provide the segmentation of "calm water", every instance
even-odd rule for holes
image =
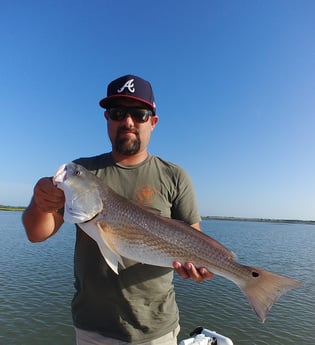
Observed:
[[[313,344],[315,335],[315,229],[314,225],[292,224],[281,224],[246,222],[236,222],[207,220],[203,222],[203,229],[237,253],[240,262],[266,268],[275,272],[291,276],[303,282],[306,287],[290,292],[281,298],[273,307],[264,325],[258,321],[238,288],[231,282],[219,277],[201,284],[175,279],[177,298],[181,313],[181,329],[180,339],[185,338],[195,326],[202,325],[230,337],[236,345],[270,344],[275,345],[300,344]],[[21,212],[0,212],[0,236],[1,240],[0,261],[0,345],[44,345],[75,345],[70,312],[70,305],[73,293],[73,250],[75,234],[73,226],[65,225],[54,237],[43,243],[32,244],[27,241],[20,219]]]

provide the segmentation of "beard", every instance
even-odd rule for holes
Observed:
[[[137,130],[134,130],[135,137],[131,138],[122,137],[119,132],[126,130],[126,128],[120,128],[117,133],[117,135],[115,139],[115,150],[121,154],[129,156],[138,153],[140,149],[141,143],[141,141],[138,133]]]

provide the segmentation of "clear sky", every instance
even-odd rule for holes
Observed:
[[[103,113],[97,102],[105,95],[108,82],[124,74],[136,74],[150,81],[154,90],[160,121],[152,136],[150,152],[183,166],[190,175],[195,187],[201,215],[299,219],[315,219],[315,0],[159,0],[154,1],[138,0],[0,0],[0,7],[0,120],[1,167],[0,172],[0,205],[28,205],[34,184],[41,176],[51,176],[61,164],[83,156],[90,156],[110,150]]]

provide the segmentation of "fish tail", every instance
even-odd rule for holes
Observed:
[[[252,267],[249,267],[251,270],[252,279],[246,281],[246,283],[240,287],[242,291],[247,298],[251,306],[260,320],[264,322],[269,311],[274,303],[284,294],[290,290],[296,288],[302,287],[302,284],[295,280],[282,276],[263,270]]]

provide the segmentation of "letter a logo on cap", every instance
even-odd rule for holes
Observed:
[[[126,87],[130,93],[134,93],[135,91],[134,83],[134,79],[131,79],[127,81],[121,88],[117,89],[118,94],[123,92]]]
[[[116,99],[120,99],[127,98],[141,102],[148,106],[155,114],[155,108],[154,97],[151,85],[149,82],[139,77],[132,75],[126,75],[114,80],[108,84],[107,89],[107,97],[103,98],[99,103],[102,108],[107,109],[117,104]]]

